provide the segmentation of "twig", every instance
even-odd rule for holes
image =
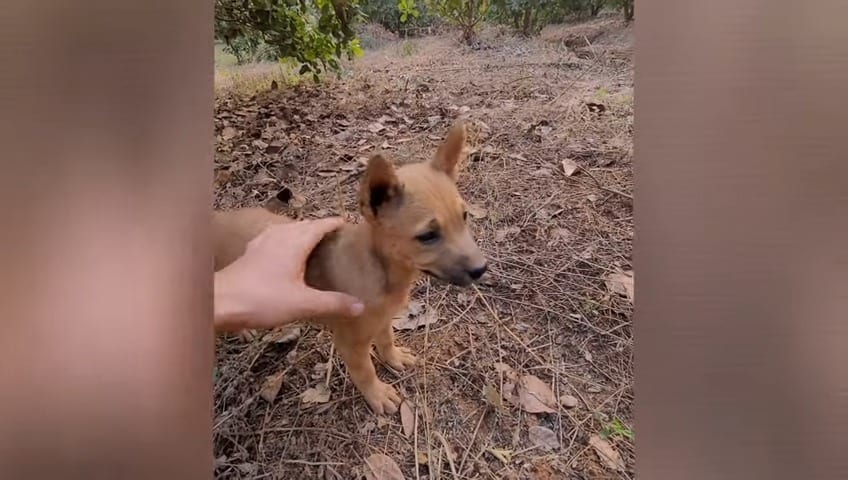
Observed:
[[[578,165],[578,168],[589,176],[594,182],[599,189],[628,198],[632,201],[635,198],[631,195],[605,186],[586,168]]]
[[[444,437],[440,432],[434,432],[434,436],[435,436],[440,440],[443,445],[454,480],[459,478],[454,462],[453,455],[451,455],[451,448]]]
[[[479,429],[486,414],[486,410],[485,407],[478,421],[472,436],[471,440],[468,444],[461,460],[459,468],[459,473],[464,473],[464,466],[466,462],[469,452],[476,439]]]

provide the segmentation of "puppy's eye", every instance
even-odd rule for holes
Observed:
[[[439,241],[440,237],[439,232],[435,230],[431,230],[416,236],[416,240],[421,243],[427,245],[435,243]]]

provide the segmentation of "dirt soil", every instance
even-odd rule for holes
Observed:
[[[470,121],[469,156],[459,181],[460,191],[472,207],[471,229],[490,262],[490,272],[477,288],[461,289],[424,278],[415,286],[409,319],[428,325],[398,330],[399,343],[416,351],[422,364],[400,375],[377,361],[379,376],[399,389],[406,398],[403,414],[378,419],[354,389],[325,332],[308,326],[260,334],[256,339],[218,338],[215,374],[214,449],[216,477],[226,478],[401,478],[374,472],[380,462],[398,467],[405,479],[575,479],[634,478],[632,283],[633,31],[615,16],[577,25],[550,27],[536,39],[516,39],[500,29],[488,28],[475,48],[460,45],[453,34],[391,42],[351,64],[344,77],[321,84],[280,85],[250,97],[219,91],[216,109],[215,207],[220,209],[274,202],[292,216],[306,219],[340,214],[359,222],[355,197],[364,160],[380,150],[399,164],[429,158],[456,118]]]

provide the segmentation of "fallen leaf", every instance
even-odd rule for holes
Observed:
[[[238,133],[236,129],[232,127],[226,127],[222,130],[221,135],[221,137],[226,140],[229,140],[235,137]]]
[[[556,433],[547,427],[539,426],[530,427],[528,436],[531,442],[534,446],[541,447],[543,450],[550,451],[554,450],[560,447],[560,443]]]
[[[500,243],[504,241],[510,236],[520,233],[521,231],[520,227],[514,226],[509,227],[497,230],[495,234],[495,242]]]
[[[263,150],[268,148],[269,144],[259,139],[255,139],[252,143],[253,146],[258,148],[259,149]]]
[[[281,388],[283,380],[283,373],[282,371],[267,377],[259,396],[268,403],[273,403]]]
[[[573,161],[565,157],[561,162],[565,175],[569,177],[573,175],[580,167]]]
[[[404,480],[404,477],[399,467],[395,461],[389,457],[383,454],[376,453],[368,457],[365,461],[365,474],[366,480]]]
[[[394,328],[400,330],[413,330],[419,327],[432,324],[438,321],[438,317],[433,309],[417,301],[412,301],[404,312],[394,318],[393,323]]]
[[[621,456],[608,442],[594,433],[589,440],[589,445],[593,447],[598,456],[604,463],[607,468],[617,471],[622,471],[626,468],[624,462]]]
[[[634,302],[635,291],[634,284],[634,272],[630,270],[613,273],[609,275],[606,280],[606,285],[609,290],[620,295],[626,296],[631,304]]]
[[[512,451],[505,449],[489,448],[487,451],[493,455],[496,459],[500,460],[503,464],[508,465],[511,461],[511,457]]]
[[[227,183],[230,179],[232,175],[231,171],[227,170],[221,170],[216,172],[215,179],[215,184],[217,188]]]
[[[519,401],[521,408],[530,413],[553,413],[556,411],[552,406],[556,406],[556,400],[552,391],[546,384],[537,377],[532,375],[526,375],[521,378],[518,388]]]
[[[401,419],[403,430],[404,435],[408,438],[413,434],[414,430],[414,425],[415,417],[414,413],[412,409],[409,405],[407,401],[403,401],[400,406]]]
[[[301,394],[302,401],[307,404],[320,403],[325,403],[329,401],[330,397],[330,392],[328,388],[325,384],[321,383],[316,386],[308,389]]]
[[[485,218],[488,214],[487,210],[480,206],[471,203],[467,203],[467,209],[468,213],[474,218],[480,219]]]
[[[491,405],[497,408],[503,408],[503,400],[501,395],[497,388],[489,384],[486,384],[483,389],[484,396],[487,402]]]
[[[278,153],[285,149],[285,144],[281,141],[275,140],[270,143],[266,149],[266,153],[271,154]]]
[[[573,396],[569,395],[562,395],[559,400],[560,405],[565,408],[569,409],[573,408],[577,406],[579,402],[577,398]]]
[[[417,463],[421,465],[425,465],[428,464],[429,460],[427,453],[422,451],[423,452],[418,452],[416,459]]]
[[[371,124],[367,127],[369,131],[376,134],[384,130],[385,130],[385,126],[378,122],[376,122]]]
[[[288,343],[298,339],[301,334],[301,328],[298,326],[287,326],[278,328],[265,335],[262,339],[265,342],[282,344],[283,343]]]

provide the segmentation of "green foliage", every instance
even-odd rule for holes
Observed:
[[[569,17],[592,17],[597,16],[609,0],[493,0],[490,18],[499,23],[511,25],[517,32],[526,36],[537,34],[545,25],[560,22]]]
[[[463,39],[466,43],[472,43],[476,38],[476,27],[485,17],[490,7],[490,0],[425,0],[428,7],[452,24],[459,26],[462,29]]]
[[[340,69],[339,61],[345,54],[350,58],[363,53],[350,26],[361,14],[357,0],[215,0],[215,36],[226,44],[228,50],[242,62],[256,59],[257,54],[263,59],[274,58],[295,60],[301,64],[300,74],[312,72],[317,81],[319,72]]]
[[[400,13],[400,21],[405,23],[411,18],[418,18],[420,15],[420,10],[416,6],[415,0],[399,0],[398,5],[398,9]]]
[[[614,6],[619,9],[622,13],[626,21],[632,21],[634,17],[634,0],[613,0]]]
[[[412,36],[439,21],[428,8],[426,4],[420,3],[415,0],[361,0],[361,7],[364,14],[367,19],[380,25],[392,32],[406,36]]]

